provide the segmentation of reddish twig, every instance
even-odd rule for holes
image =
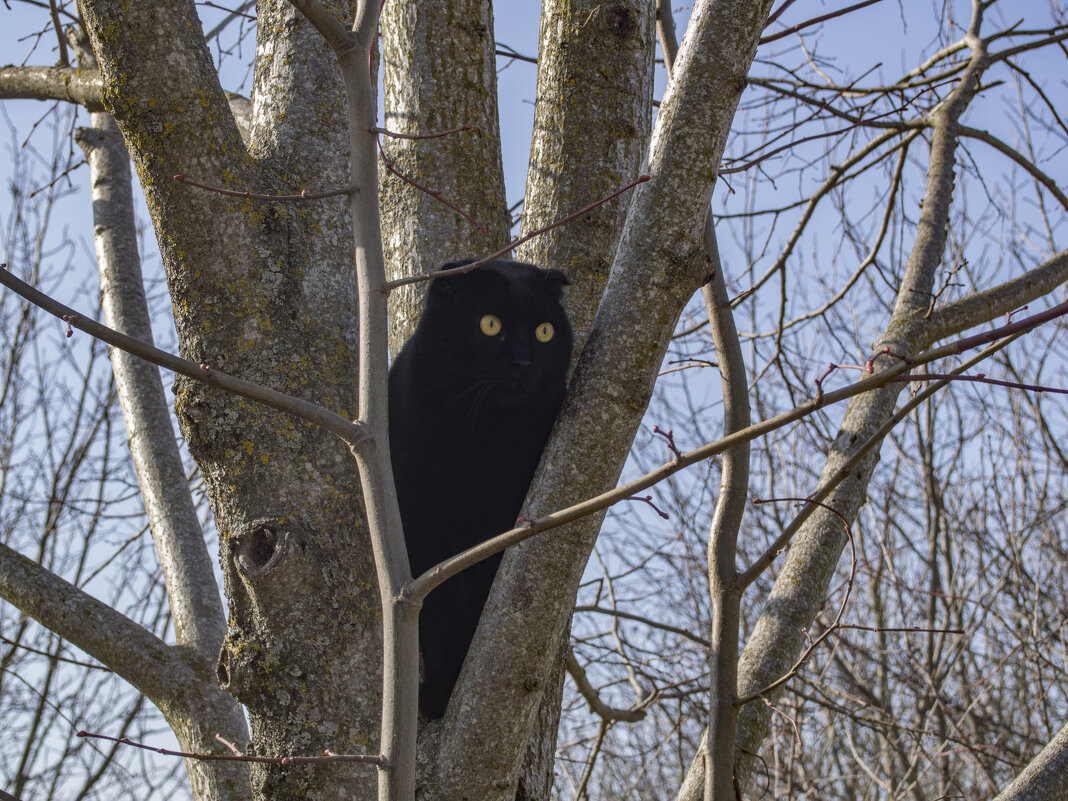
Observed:
[[[857,624],[839,624],[837,629],[851,629],[874,632],[894,632],[917,633],[948,634],[962,634],[966,633],[964,629],[944,628],[932,628],[916,626],[908,627],[874,627]]]
[[[181,174],[177,174],[172,177],[176,182],[222,195],[246,199],[281,202],[310,200],[326,198],[349,194],[353,187],[348,187],[316,193],[311,193],[303,189],[299,194],[277,195],[230,190],[201,183],[187,178]]]
[[[383,290],[387,293],[402,286],[447,276],[468,273],[506,254],[518,246],[535,237],[584,215],[640,184],[650,180],[650,176],[642,175],[635,180],[602,199],[588,205],[550,224],[516,239],[496,252],[477,260],[453,269],[403,278],[387,282]]]
[[[472,126],[465,124],[457,128],[426,134],[407,134],[391,131],[387,129],[375,126],[370,129],[372,133],[385,135],[391,138],[411,140],[418,140],[438,138],[462,132],[470,131]]]
[[[867,359],[864,365],[860,365],[829,363],[828,367],[815,381],[817,390],[816,397],[817,401],[823,397],[823,381],[832,374],[835,370],[842,369],[855,369],[869,375],[874,374],[874,362],[880,356],[886,355],[899,360],[907,364],[908,360],[906,356],[892,352],[888,347],[884,347],[878,352]]]
[[[380,140],[376,140],[378,151],[384,165],[389,172],[414,188],[430,196],[464,218],[483,233],[487,233],[486,227],[468,213],[443,197],[441,190],[434,190],[422,185],[400,171],[386,154]],[[387,284],[387,290],[391,285]]]
[[[731,307],[734,308],[744,299],[755,292],[757,288],[756,286],[750,286],[731,299]]]
[[[980,383],[1041,393],[1068,394],[1068,389],[1037,385],[1025,384],[1019,382],[988,378],[982,373],[973,376],[965,375],[954,375],[923,373],[905,375],[895,380],[901,382],[945,380]]]
[[[675,443],[673,436],[673,430],[665,431],[655,424],[652,428],[652,433],[662,436],[666,441],[669,448],[674,455],[676,460],[680,459],[682,455]]]
[[[666,520],[670,519],[670,515],[660,509],[653,503],[652,496],[630,496],[624,500],[643,502],[649,505],[661,518]]]
[[[218,734],[216,738],[225,744],[233,752],[229,754],[206,754],[180,751],[152,746],[123,737],[116,737],[79,730],[75,735],[80,738],[99,739],[119,743],[169,756],[173,756],[204,761],[234,761],[286,765],[306,764],[329,761],[350,762],[386,766],[384,758],[380,755],[345,755],[335,754],[327,750],[320,756],[273,757],[249,755],[240,752],[234,744],[224,740]]]
[[[215,738],[216,740],[224,745],[235,755],[241,756],[243,754],[236,744],[223,738],[220,733],[216,733]]]
[[[765,705],[771,710],[786,719],[790,724],[794,732],[795,740],[800,748],[802,743],[796,718],[790,715],[783,710],[774,705],[770,700],[765,698],[764,701]]]
[[[1006,322],[1011,323],[1014,315],[1020,312],[1025,311],[1029,309],[1029,305],[1024,305],[1024,306],[1009,312],[1006,315]]]

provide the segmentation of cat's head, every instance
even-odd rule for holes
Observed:
[[[457,379],[468,381],[487,401],[506,406],[532,401],[547,393],[562,393],[572,348],[572,330],[562,303],[562,290],[568,282],[562,271],[539,269],[533,265],[500,259],[465,274],[438,278],[431,282],[420,327],[422,333],[434,337],[435,370],[455,369]],[[464,265],[471,260],[443,265],[442,270]]]

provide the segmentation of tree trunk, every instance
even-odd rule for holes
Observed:
[[[350,419],[356,415],[356,297],[351,235],[343,197],[289,204],[237,199],[175,183],[174,174],[223,188],[275,194],[342,187],[348,184],[346,107],[335,60],[318,33],[286,2],[260,2],[252,129],[248,150],[242,142],[203,41],[193,2],[171,5],[88,2],[81,4],[104,80],[104,93],[130,147],[148,201],[170,287],[182,354],[200,363],[325,405]],[[248,709],[254,753],[275,756],[320,752],[376,753],[381,685],[380,607],[354,461],[342,442],[315,427],[188,380],[176,381],[176,403],[185,438],[203,473],[218,529],[229,610],[229,629],[218,669],[220,681]],[[376,770],[365,766],[334,763],[312,767],[254,766],[253,787],[262,798],[373,798]],[[353,18],[354,6],[334,5],[338,18]]]
[[[384,153],[397,171],[423,187],[440,192],[441,201],[385,168],[381,170],[381,207],[387,275],[391,280],[426,273],[449,261],[488,254],[507,243],[510,227],[504,183],[497,106],[497,88],[492,6],[489,0],[427,0],[416,3],[385,3],[381,23],[385,129],[414,137],[469,126],[470,130],[423,140],[381,137]],[[417,323],[426,286],[425,282],[394,289],[390,296],[390,348],[395,354]],[[441,200],[464,210],[469,220]]]

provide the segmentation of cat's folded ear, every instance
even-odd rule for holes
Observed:
[[[528,281],[536,274],[545,282],[544,286],[559,297],[562,287],[571,284],[564,273],[555,269],[540,269],[531,264],[502,259],[489,262],[483,267],[487,272],[516,269],[525,273]],[[439,297],[450,295],[473,273],[462,273],[456,275],[437,278],[432,281],[431,293]],[[445,263],[434,272],[441,272],[464,266],[477,260],[472,257]]]
[[[431,289],[435,294],[442,295],[448,295],[455,291],[458,282],[462,281],[467,276],[466,272],[458,275],[434,279],[431,283]],[[474,257],[465,259],[449,262],[439,267],[435,272],[441,272],[460,267],[475,261]]]
[[[543,271],[545,274],[545,279],[547,283],[555,283],[564,286],[570,285],[570,282],[566,276],[562,271],[555,269],[548,269]]]

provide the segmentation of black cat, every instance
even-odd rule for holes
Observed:
[[[439,562],[514,526],[527,490],[564,397],[573,334],[560,298],[567,278],[558,270],[541,270],[529,264],[497,260],[469,273],[432,280],[418,327],[397,356],[389,374],[389,419],[392,463],[412,574],[418,575]],[[420,711],[431,717],[442,717],[468,650],[500,560],[499,555],[470,567],[429,594],[420,613],[419,638],[424,667],[420,691]],[[470,262],[445,264],[442,270]]]

